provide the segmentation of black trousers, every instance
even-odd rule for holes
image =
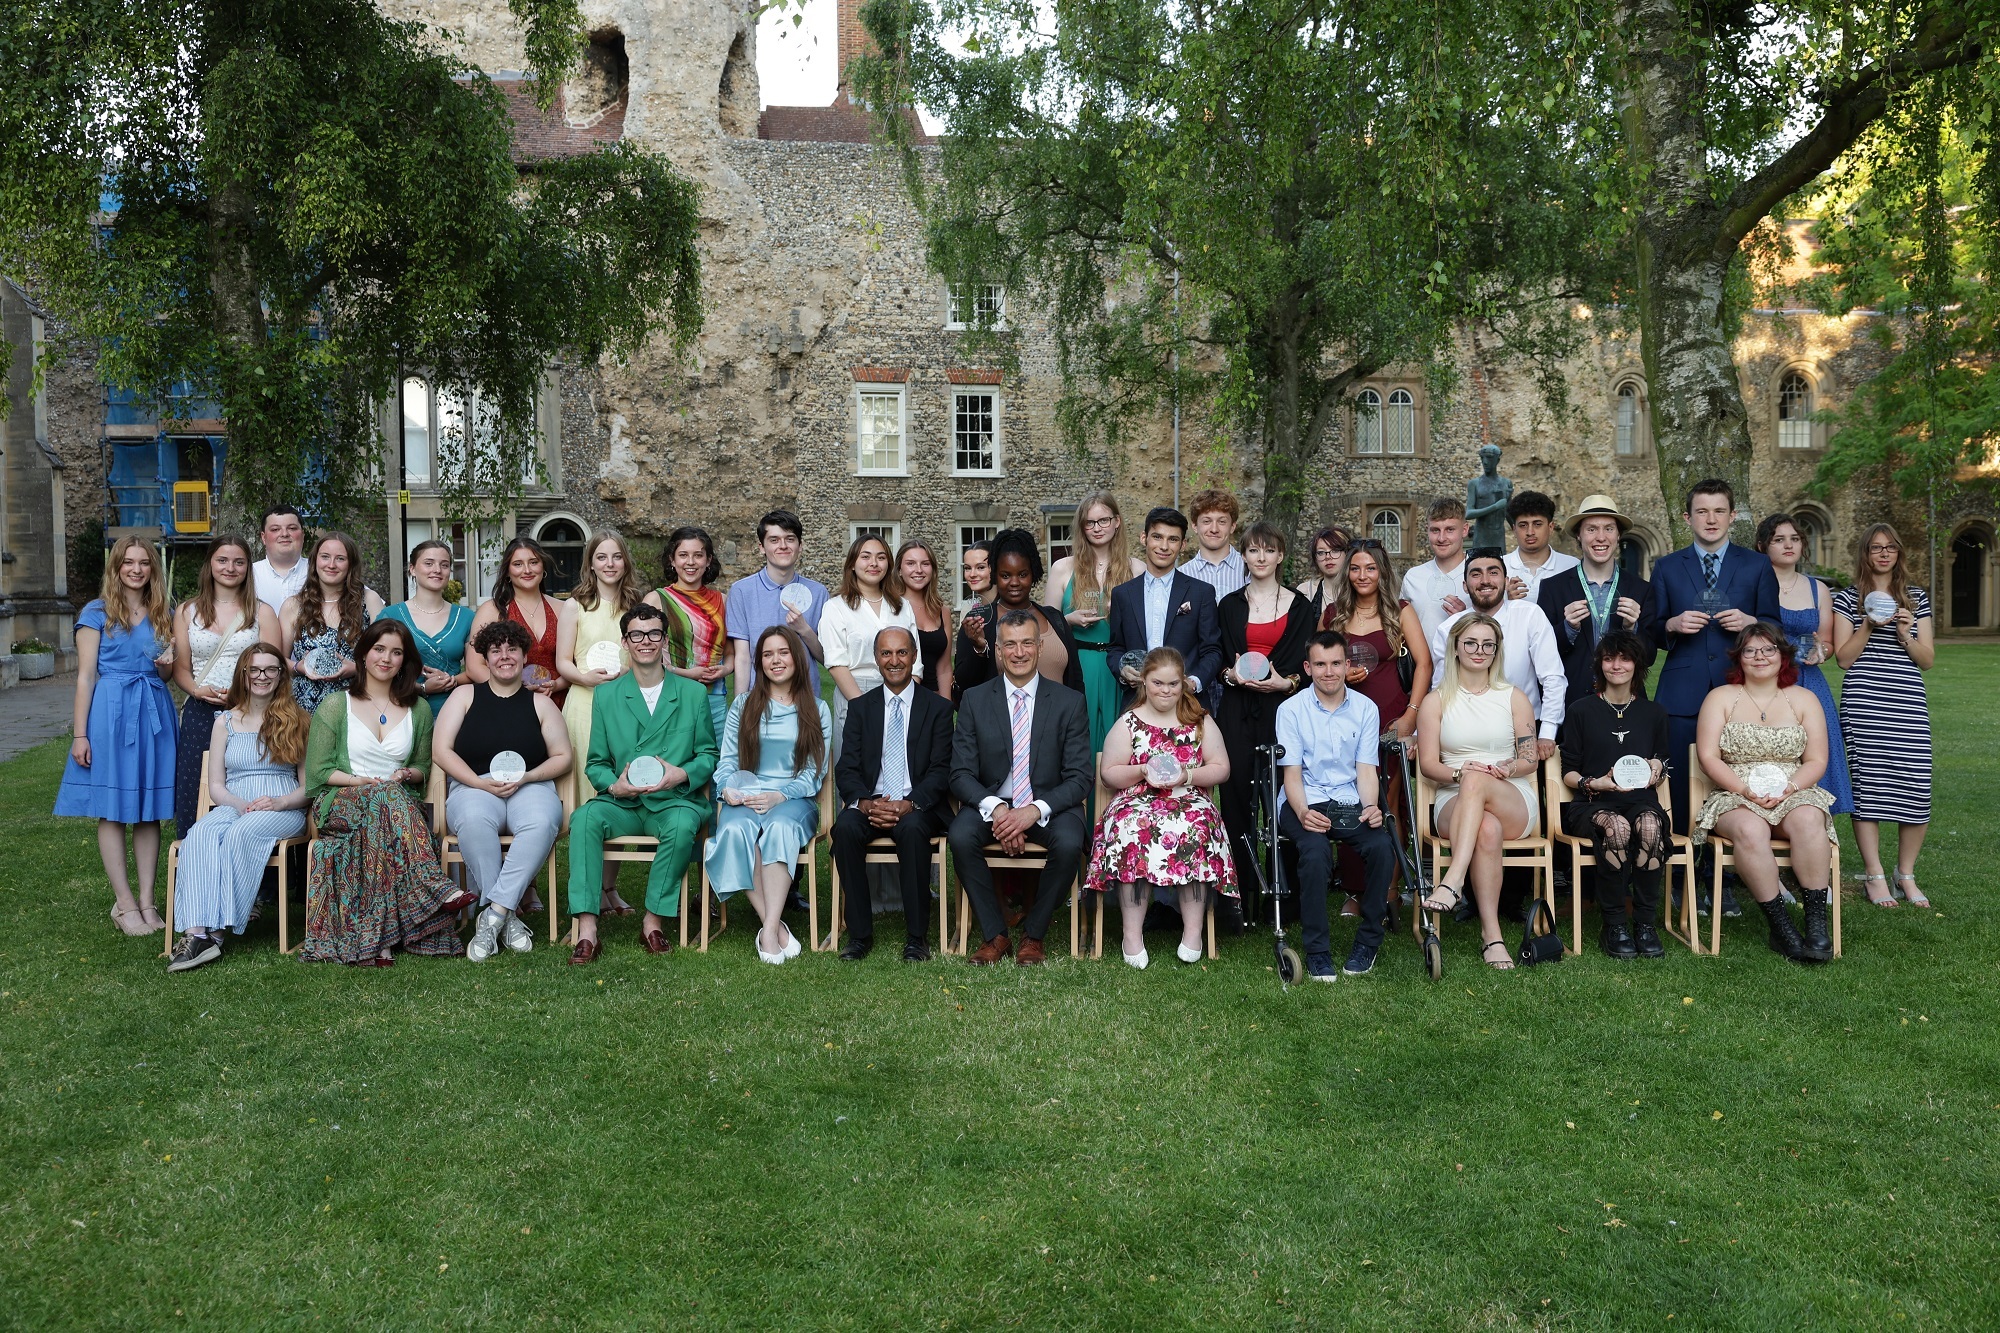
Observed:
[[[1034,901],[1021,928],[1026,939],[1043,940],[1057,904],[1073,888],[1090,832],[1080,809],[1074,808],[1054,812],[1046,825],[1030,829],[1026,835],[1029,845],[1046,851],[1047,857]],[[962,807],[949,828],[948,839],[955,865],[978,917],[981,941],[1007,934],[1006,919],[998,901],[983,848],[992,840],[991,823],[981,818],[975,805]]]
[[[1280,810],[1280,831],[1297,848],[1299,907],[1306,958],[1332,954],[1328,905],[1328,891],[1334,865],[1336,841],[1358,852],[1365,866],[1365,887],[1355,943],[1379,948],[1384,938],[1387,913],[1387,893],[1397,865],[1396,847],[1386,829],[1363,824],[1352,834],[1341,835],[1308,831],[1286,801]],[[1330,814],[1330,804],[1312,807],[1323,814]]]
[[[847,807],[837,817],[831,831],[833,858],[845,899],[845,918],[850,937],[857,942],[873,939],[873,912],[865,860],[870,842],[885,835],[895,842],[908,942],[924,943],[929,931],[931,840],[943,831],[942,823],[932,811],[914,810],[904,815],[890,831],[875,828],[857,807]]]

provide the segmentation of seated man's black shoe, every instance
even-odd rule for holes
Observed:
[[[873,937],[864,939],[852,939],[839,953],[839,961],[857,962],[866,958],[873,949]]]
[[[924,943],[912,942],[905,945],[902,952],[902,959],[907,962],[926,962],[931,960],[931,950]]]
[[[1618,960],[1630,960],[1639,956],[1632,931],[1625,924],[1605,924],[1600,935],[1600,947],[1605,956]]]
[[[1634,942],[1640,957],[1651,959],[1659,959],[1664,957],[1665,951],[1656,929],[1650,922],[1642,922],[1633,929]]]

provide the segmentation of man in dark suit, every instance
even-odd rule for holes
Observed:
[[[1631,630],[1646,647],[1647,659],[1638,664],[1639,692],[1643,697],[1643,677],[1653,661],[1654,640],[1651,583],[1620,568],[1620,548],[1630,522],[1608,495],[1588,496],[1567,524],[1582,556],[1580,566],[1544,577],[1538,590],[1539,605],[1555,630],[1567,678],[1566,700],[1573,701],[1594,691],[1594,658],[1598,641],[1613,628]]]
[[[996,842],[1008,856],[1021,856],[1032,843],[1047,853],[1035,901],[1025,918],[1017,965],[1044,962],[1043,939],[1060,897],[1074,886],[1089,834],[1082,807],[1093,788],[1088,716],[1083,694],[1038,675],[1042,628],[1032,612],[1016,609],[1000,614],[996,631],[1002,676],[969,689],[963,699],[953,740],[951,790],[962,805],[947,834],[954,862],[974,906],[984,944],[970,956],[973,965],[991,966],[1013,950],[985,857],[985,845]]]
[[[926,961],[931,957],[927,943],[930,896],[931,840],[946,829],[945,808],[951,773],[952,719],[950,705],[937,692],[916,685],[912,676],[918,647],[910,630],[890,625],[877,633],[872,652],[883,683],[855,699],[848,708],[835,775],[842,808],[831,830],[833,857],[845,896],[849,942],[839,954],[842,961],[861,961],[873,948],[873,913],[865,860],[870,842],[888,837],[896,846],[906,925],[905,961]]]
[[[1695,541],[1655,561],[1652,583],[1653,639],[1668,654],[1657,681],[1656,698],[1670,716],[1669,768],[1675,829],[1686,833],[1691,816],[1688,806],[1688,764],[1699,712],[1709,692],[1724,683],[1730,664],[1729,651],[1739,630],[1756,620],[1780,621],[1779,590],[1771,563],[1763,554],[1727,540],[1735,512],[1733,490],[1728,482],[1714,478],[1696,483],[1688,496],[1686,515]]]
[[[1179,572],[1177,566],[1188,526],[1185,516],[1170,507],[1156,507],[1148,513],[1144,537],[1145,569],[1140,576],[1119,584],[1112,592],[1109,613],[1109,660],[1127,688],[1127,706],[1139,686],[1138,673],[1125,671],[1119,661],[1127,652],[1169,647],[1180,652],[1188,682],[1197,694],[1206,697],[1209,687],[1218,681],[1221,665],[1221,646],[1214,591],[1208,583]]]

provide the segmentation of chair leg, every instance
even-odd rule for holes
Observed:
[[[1842,953],[1841,910],[1841,884],[1839,851],[1837,842],[1832,849],[1830,862],[1829,889],[1833,950],[1834,957],[1839,958]]]
[[[829,948],[837,950],[839,935],[843,921],[840,878],[837,871],[830,877],[829,892]]]
[[[1721,901],[1725,855],[1721,847],[1717,846],[1712,861],[1711,920],[1711,955],[1719,956],[1723,913]]]
[[[939,944],[938,951],[941,956],[948,956],[952,953],[950,920],[951,916],[951,894],[948,858],[942,845],[934,856],[938,867],[937,915]]]
[[[165,897],[163,957],[171,957],[174,933],[174,922],[175,894],[179,854],[181,843],[177,840],[168,848]]]
[[[278,915],[279,943],[281,955],[291,952],[288,946],[288,907],[289,895],[287,891],[288,867],[289,855],[286,864],[280,868]],[[306,892],[309,900],[311,889],[311,858],[310,843],[308,843],[307,853],[308,861],[306,872]]]
[[[1219,960],[1216,925],[1218,892],[1210,891],[1207,896],[1206,913],[1206,933],[1207,955],[1211,961]]]
[[[823,951],[824,946],[818,931],[818,905],[816,865],[809,863],[807,876],[808,880],[808,927],[809,937],[807,942],[809,950],[814,952]],[[807,854],[810,858],[812,844],[808,842]],[[794,883],[796,879],[796,861],[794,867]]]
[[[1572,865],[1571,870],[1572,919],[1572,945],[1577,951],[1581,949],[1583,923],[1582,900],[1582,850],[1579,844],[1570,844]],[[1604,910],[1599,903],[1600,913]]]
[[[557,884],[556,857],[552,849],[547,865],[549,892],[547,902],[549,913],[548,941],[551,946],[556,945],[558,926]]]
[[[1092,959],[1101,959],[1103,955],[1103,942],[1105,911],[1105,893],[1094,894],[1093,934]]]
[[[1070,897],[1070,954],[1072,958],[1080,957],[1080,921],[1083,908],[1080,897],[1082,891],[1073,884]]]
[[[968,938],[972,908],[968,894],[962,888],[959,897],[959,921],[957,937],[957,952],[961,955],[966,954],[968,949]]]
[[[704,868],[697,871],[696,908],[700,916],[699,951],[705,954],[708,950],[710,941],[708,885]],[[686,893],[684,888],[683,901],[686,902]]]

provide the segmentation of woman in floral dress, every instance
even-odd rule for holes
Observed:
[[[1149,653],[1142,667],[1143,695],[1138,706],[1124,714],[1110,729],[1100,761],[1101,782],[1118,794],[1108,802],[1098,823],[1086,885],[1092,891],[1118,890],[1125,962],[1138,969],[1148,966],[1142,931],[1150,885],[1176,894],[1182,917],[1182,936],[1176,956],[1188,964],[1202,957],[1202,935],[1208,892],[1235,897],[1237,889],[1222,818],[1210,792],[1227,780],[1231,768],[1220,732],[1186,684],[1184,663],[1176,651],[1162,647]],[[1151,771],[1148,762],[1164,754],[1179,770],[1170,778]]]

